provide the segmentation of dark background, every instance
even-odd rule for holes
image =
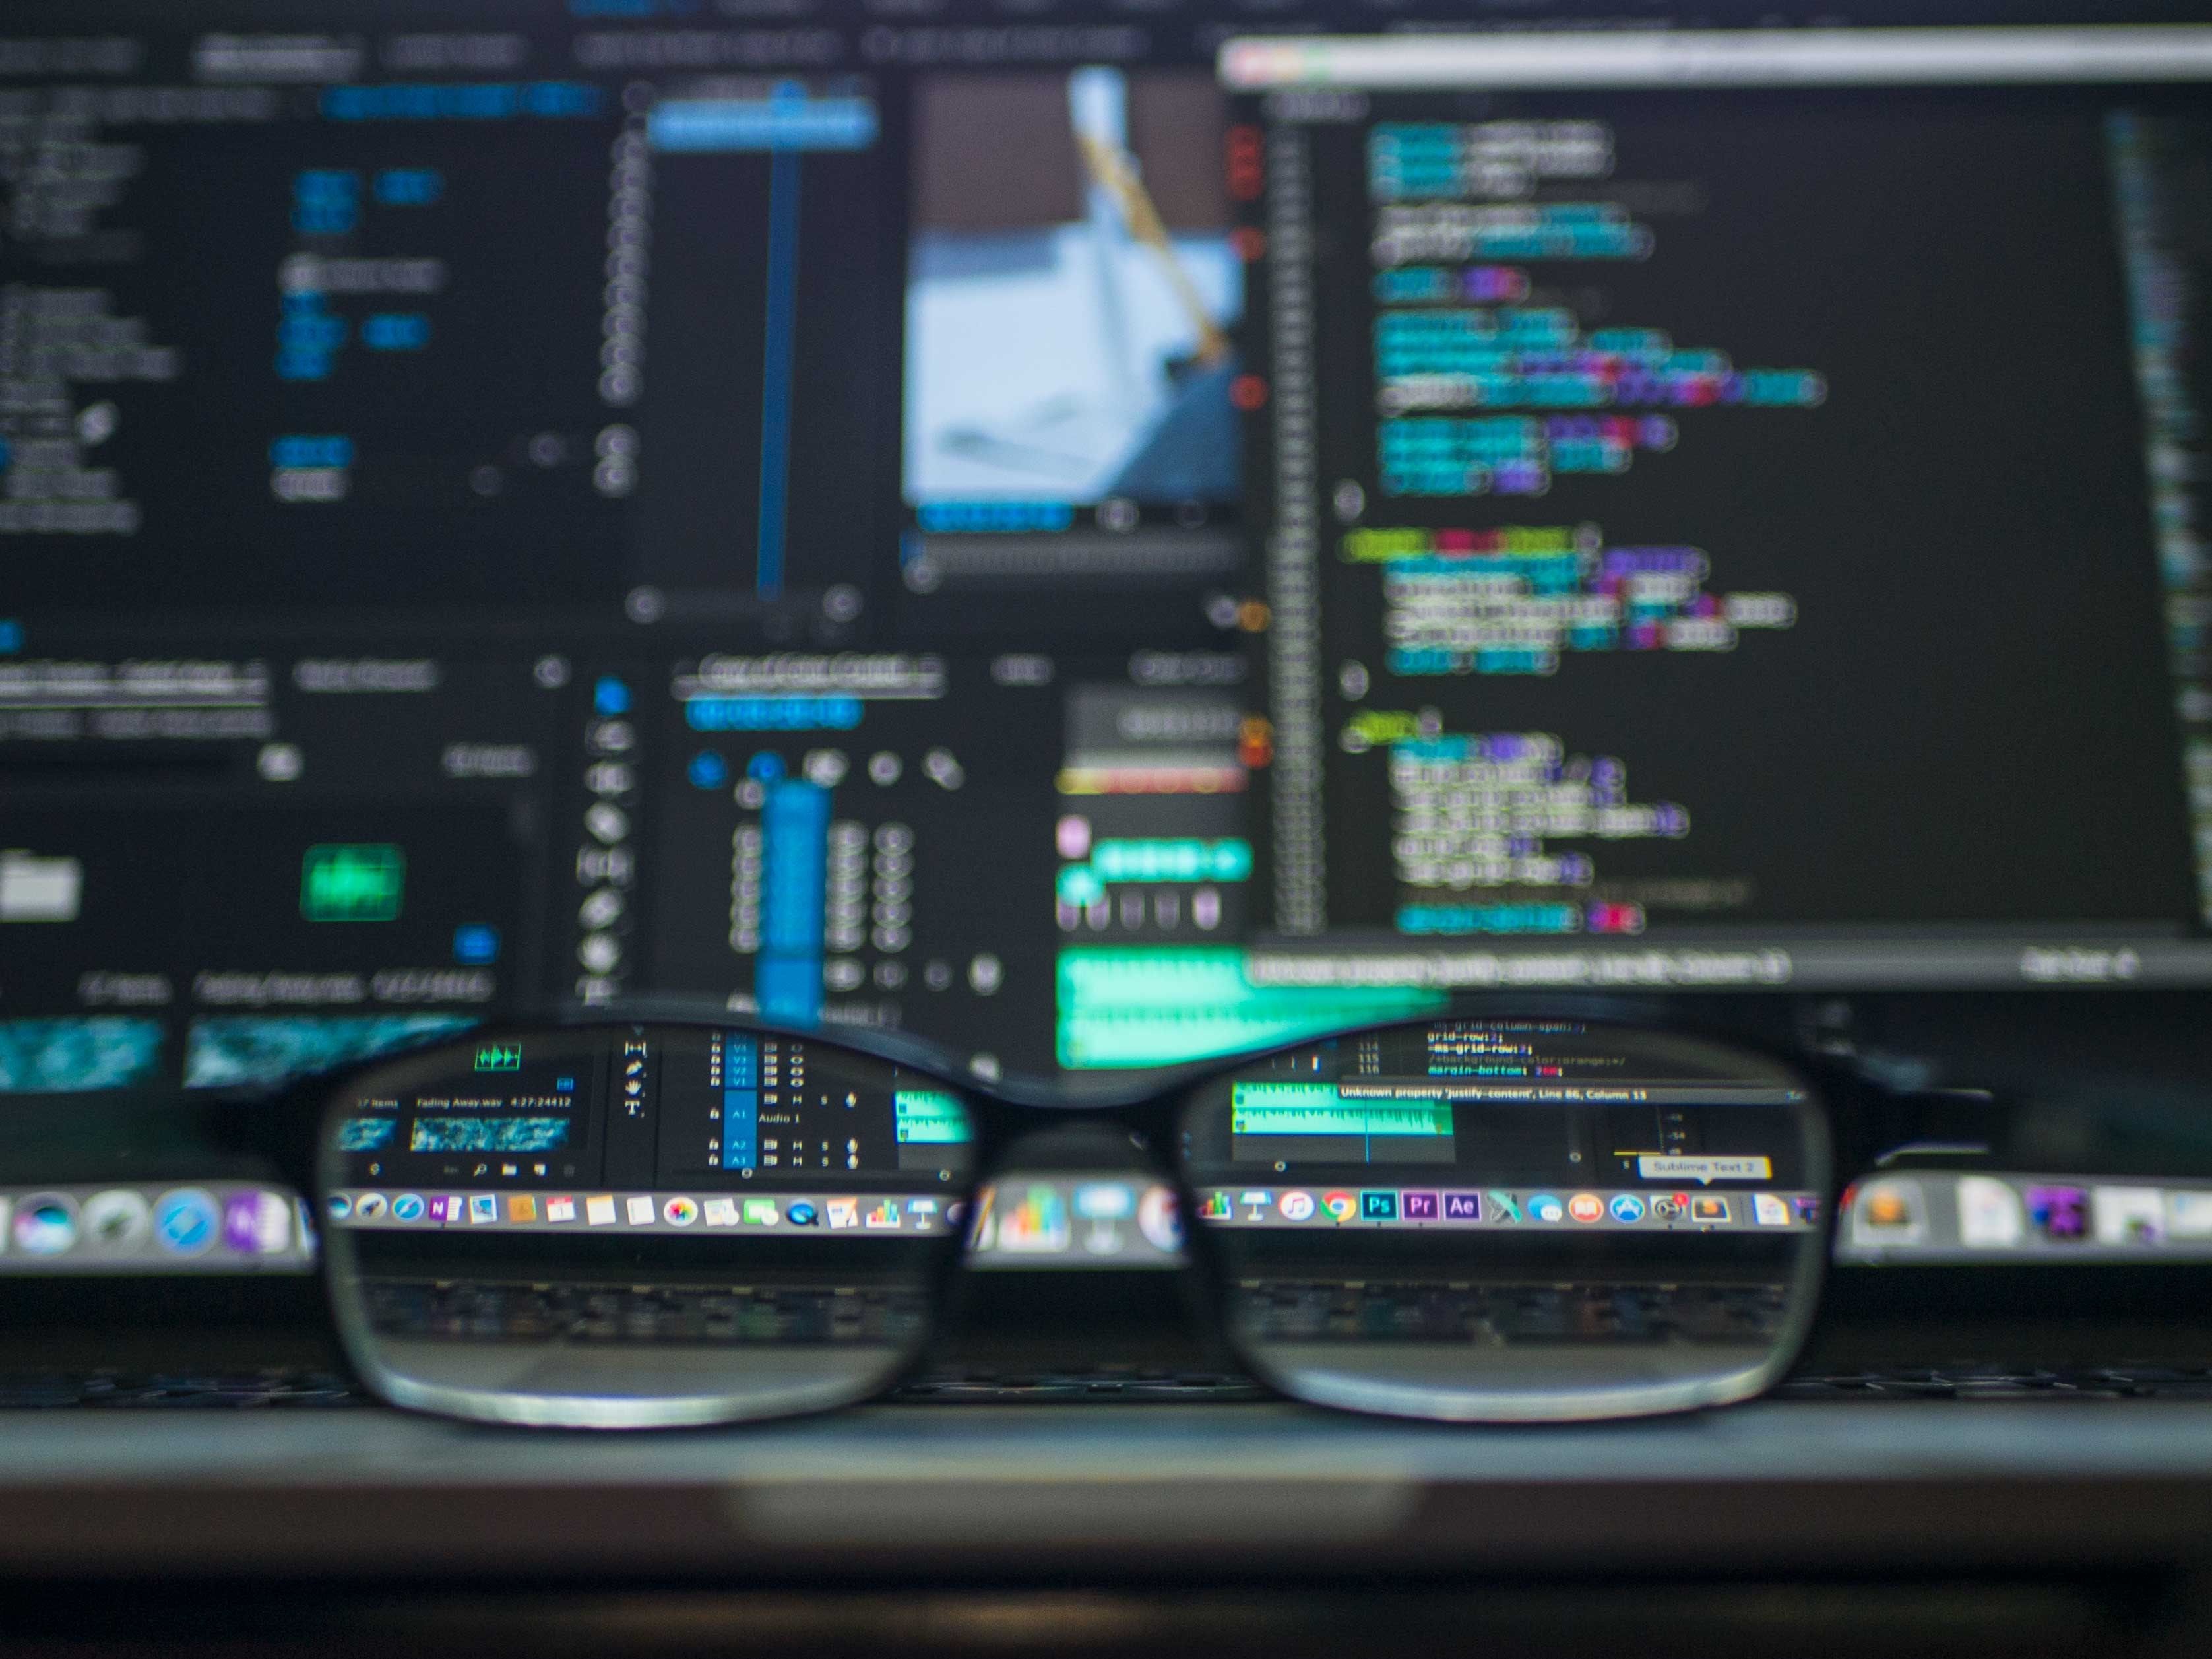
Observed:
[[[1323,406],[1322,477],[1363,482],[1368,525],[1602,525],[1607,546],[1696,545],[1710,556],[1707,592],[1781,589],[1799,602],[1792,630],[1746,631],[1732,653],[1564,653],[1556,675],[1390,678],[1382,671],[1382,571],[1324,557],[1325,719],[1332,738],[1355,708],[1334,692],[1336,665],[1357,657],[1376,675],[1366,708],[1440,708],[1448,732],[1551,731],[1571,754],[1620,757],[1632,802],[1680,802],[1692,820],[1685,839],[1549,844],[1589,851],[1601,883],[1656,875],[1752,879],[1748,910],[1697,920],[1796,922],[2179,920],[2191,910],[2191,870],[2101,115],[2112,95],[1887,91],[1736,95],[1704,115],[1663,95],[1377,101],[1373,119],[1604,119],[1615,131],[1617,182],[1693,184],[1705,204],[1695,217],[1638,215],[1657,235],[1649,261],[1528,261],[1536,303],[1568,302],[1587,326],[1660,326],[1682,348],[1719,347],[1738,366],[1819,370],[1830,391],[1817,408],[1685,408],[1672,451],[1638,451],[1626,474],[1559,476],[1540,497],[1384,497],[1376,486],[1371,405],[1334,394]],[[1315,126],[1322,384],[1334,389],[1372,386],[1364,128]],[[1332,755],[1327,798],[1332,924],[1386,926],[1401,896],[1387,859],[1387,750]],[[1540,199],[1604,199],[1606,186],[1548,185]]]

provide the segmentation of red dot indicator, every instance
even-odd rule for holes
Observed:
[[[1243,375],[1237,377],[1231,383],[1231,396],[1233,406],[1240,411],[1246,412],[1255,412],[1266,404],[1268,393],[1267,381],[1257,375]]]
[[[1226,149],[1227,185],[1233,199],[1252,201],[1261,194],[1264,186],[1264,170],[1261,156],[1261,136],[1257,127],[1241,125],[1231,128],[1227,135]]]

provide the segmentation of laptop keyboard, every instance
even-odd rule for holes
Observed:
[[[1802,1374],[1788,1379],[1774,1391],[1774,1398],[1796,1400],[2027,1400],[2154,1399],[2212,1400],[2212,1369],[2121,1365],[2061,1369],[2027,1366],[1964,1364],[1937,1368],[1901,1368],[1827,1374]]]
[[[348,1406],[368,1402],[343,1378],[323,1372],[287,1369],[236,1373],[133,1374],[118,1371],[0,1375],[0,1409],[109,1408],[184,1408],[250,1409]]]
[[[2212,1401],[2212,1369],[2116,1366],[2057,1370],[2030,1366],[1964,1364],[1798,1375],[1777,1388],[1773,1398],[1800,1402],[1893,1400],[2081,1400],[2144,1399]],[[371,1404],[343,1377],[312,1370],[149,1373],[98,1370],[81,1373],[0,1375],[0,1409],[329,1409]],[[1230,1374],[1102,1366],[1094,1369],[1024,1371],[955,1369],[921,1376],[891,1396],[898,1402],[941,1404],[1235,1402],[1266,1399],[1267,1392],[1248,1378]]]

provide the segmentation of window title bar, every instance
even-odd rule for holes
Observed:
[[[1224,42],[1217,58],[1219,78],[1233,92],[1325,87],[1379,91],[1468,88],[1739,87],[2178,82],[2212,79],[2212,25],[2175,26],[1707,31],[1441,35],[1237,37]]]

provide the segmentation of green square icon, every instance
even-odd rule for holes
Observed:
[[[323,844],[309,847],[304,855],[301,894],[301,914],[310,922],[362,922],[393,920],[400,914],[406,863],[403,849],[392,844]]]

